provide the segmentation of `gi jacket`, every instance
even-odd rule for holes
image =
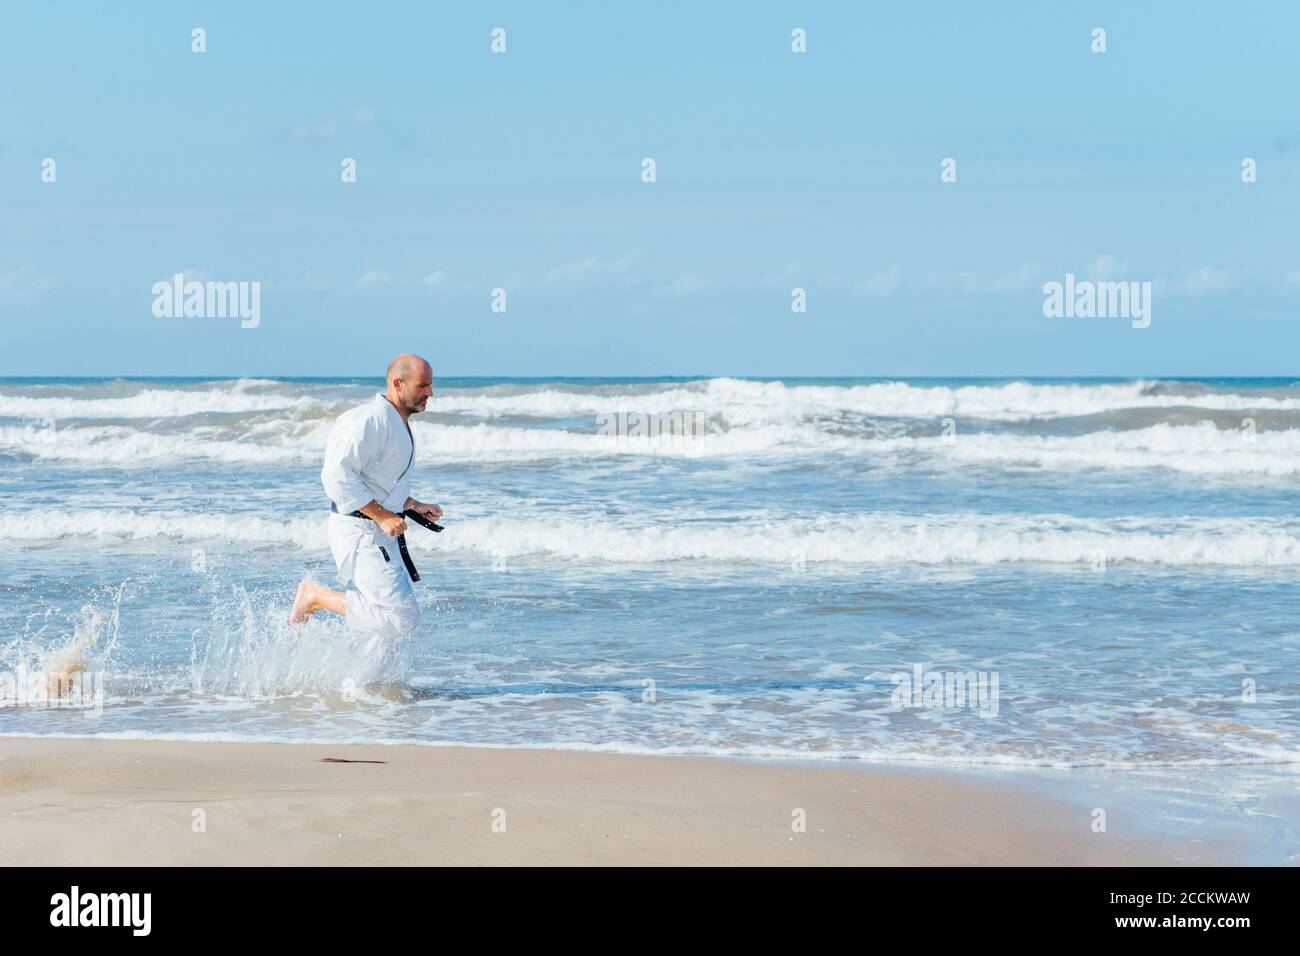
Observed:
[[[347,515],[374,500],[389,511],[400,515],[410,494],[414,446],[411,433],[398,412],[383,394],[379,393],[370,401],[345,412],[336,420],[327,441],[321,478],[325,491],[341,515]]]

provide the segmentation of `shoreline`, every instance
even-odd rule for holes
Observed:
[[[1241,857],[1232,840],[1175,839],[1124,810],[1137,804],[1116,794],[1105,833],[1092,832],[1092,809],[1046,780],[990,773],[696,756],[648,756],[601,752],[388,744],[240,743],[4,736],[0,740],[0,863],[7,865],[1062,865],[1222,865]]]

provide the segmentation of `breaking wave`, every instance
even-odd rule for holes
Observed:
[[[507,463],[633,457],[696,459],[864,456],[883,464],[987,464],[1048,469],[1161,469],[1192,474],[1282,477],[1300,474],[1300,429],[1247,431],[1221,428],[1210,422],[1059,435],[961,431],[948,438],[936,431],[921,435],[892,434],[871,426],[856,431],[843,427],[831,430],[806,422],[711,430],[699,435],[664,434],[637,438],[558,429],[487,425],[417,424],[413,425],[420,462]],[[237,431],[204,426],[183,432],[153,432],[120,425],[48,428],[26,426],[0,427],[0,452],[44,461],[154,468],[184,462],[215,462],[237,464],[318,464],[331,423],[273,420],[242,425]]]
[[[603,564],[705,562],[792,566],[796,563],[835,565],[941,565],[972,566],[1024,563],[1091,565],[1095,563],[1243,568],[1300,567],[1300,522],[1258,518],[1084,518],[1062,515],[872,513],[849,516],[814,516],[801,520],[755,517],[739,522],[704,524],[697,520],[674,523],[647,516],[644,526],[584,518],[470,517],[450,523],[446,532],[435,537],[418,531],[408,537],[412,550],[501,558],[552,559]],[[21,515],[0,513],[0,542],[105,540],[206,542],[215,545],[263,545],[319,551],[327,547],[325,516],[302,516],[281,520],[259,516],[123,511],[33,511]]]

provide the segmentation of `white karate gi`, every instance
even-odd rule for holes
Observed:
[[[373,400],[339,415],[328,437],[321,477],[324,489],[338,510],[329,516],[329,544],[338,568],[338,580],[345,586],[346,618],[349,629],[395,639],[404,638],[419,624],[420,614],[409,575],[399,553],[397,538],[383,533],[377,522],[349,515],[372,500],[400,515],[410,494],[410,474],[414,456],[413,438],[401,416],[381,392]]]

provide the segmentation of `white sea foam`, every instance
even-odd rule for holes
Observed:
[[[283,422],[278,434],[269,434],[258,440],[226,440],[204,437],[213,433],[211,429],[196,429],[186,433],[158,433],[122,426],[101,426],[48,428],[30,427],[0,427],[0,450],[28,455],[45,461],[94,463],[127,467],[155,467],[166,463],[204,461],[251,464],[266,463],[319,462],[328,428],[309,429],[304,437],[301,430]]]
[[[460,519],[437,537],[418,531],[407,537],[413,550],[465,555],[573,561],[588,564],[712,562],[794,567],[794,563],[887,566],[909,564],[971,566],[1032,563],[1092,566],[1102,554],[1108,565],[1126,564],[1247,568],[1300,567],[1300,521],[1281,522],[1263,518],[1078,518],[1065,515],[940,514],[920,516],[888,513],[847,516],[747,520],[709,525],[697,519],[674,525],[668,515],[637,525],[606,520],[518,517]],[[278,520],[256,515],[191,514],[177,511],[35,511],[0,514],[0,543],[93,539],[206,541],[218,544],[263,544],[322,551],[327,547],[324,516]]]
[[[114,398],[36,397],[0,394],[0,417],[62,420],[70,418],[148,418],[152,419],[180,417],[204,413],[240,413],[304,407],[322,404],[320,400],[304,396],[290,396],[271,394],[249,394],[244,390],[248,384],[233,389],[184,390],[172,388],[149,388],[130,396]]]
[[[946,459],[959,463],[1010,465],[1063,470],[1109,469],[1162,469],[1204,475],[1261,475],[1280,477],[1300,474],[1300,430],[1266,431],[1249,435],[1242,431],[1219,429],[1211,421],[1177,426],[1164,424],[1123,431],[1108,430],[1073,436],[1055,436],[984,433],[957,434],[951,442],[940,436],[884,438],[863,443],[879,454],[914,452],[939,460]]]
[[[873,457],[880,464],[985,464],[1061,470],[1100,469],[1159,469],[1203,475],[1253,475],[1277,478],[1300,474],[1300,429],[1260,430],[1252,436],[1207,422],[1057,436],[959,431],[951,441],[938,434],[924,437],[867,437],[828,432],[809,424],[762,425],[690,436],[661,435],[654,438],[618,438],[595,433],[485,425],[436,425],[416,422],[413,426],[420,462],[435,464],[454,462],[487,464],[631,457],[690,459],[764,458],[775,459],[836,455]],[[212,461],[237,464],[318,463],[332,422],[275,420],[245,427],[238,437],[224,437],[229,431],[206,426],[183,433],[145,431],[121,425],[53,428],[0,426],[0,452],[22,453],[43,460],[151,467],[189,461]]]
[[[436,389],[427,411],[496,417],[574,418],[616,412],[706,411],[732,426],[791,421],[804,418],[849,413],[886,418],[928,419],[945,417],[1007,422],[1091,415],[1128,409],[1184,408],[1227,411],[1300,411],[1300,398],[1265,396],[1222,391],[1178,396],[1147,381],[1095,384],[1033,384],[1025,382],[957,387],[888,382],[842,386],[715,378],[683,383],[593,385],[503,385],[465,389]],[[232,413],[326,405],[321,399],[265,391],[281,383],[263,379],[242,379],[232,382],[212,382],[208,388],[145,387],[135,395],[113,398],[37,397],[0,393],[0,417],[38,418],[165,418],[212,412]],[[358,402],[369,397],[369,392],[357,396]]]
[[[809,386],[788,386],[794,400],[806,399],[829,405],[836,400],[836,391],[845,392],[842,407],[869,415],[923,418],[948,417],[995,421],[1020,421],[1092,415],[1128,409],[1189,408],[1211,410],[1300,410],[1300,399],[1284,399],[1225,393],[1179,396],[1151,392],[1151,382],[1138,382],[1090,385],[1044,385],[1019,382],[996,386],[930,387],[899,383],[854,386],[843,389]],[[781,400],[780,384],[778,388],[771,388],[766,397],[777,405]]]
[[[820,453],[830,450],[851,451],[860,444],[851,438],[821,434],[811,427],[775,426],[691,436],[663,434],[652,437],[628,438],[562,430],[481,425],[439,425],[412,423],[420,461],[487,463],[517,462],[631,456],[689,458]],[[141,431],[124,425],[48,428],[25,426],[0,427],[0,449],[51,461],[90,462],[145,466],[184,461],[214,461],[235,463],[320,462],[332,421],[307,422],[261,422],[237,439],[212,437],[220,432],[207,426],[186,433]]]
[[[1081,519],[1058,515],[932,515],[871,514],[857,517],[679,526],[664,522],[633,528],[602,522],[483,519],[466,521],[440,546],[450,552],[465,551],[511,557],[540,555],[593,563],[701,561],[791,565],[798,560],[812,564],[889,565],[912,563],[936,565],[989,565],[1013,562],[1092,565],[1101,553],[1109,564],[1123,563],[1243,567],[1300,565],[1300,523],[1283,527],[1274,521],[1258,519]]]
[[[949,417],[997,421],[1019,421],[1089,415],[1135,408],[1188,408],[1212,410],[1300,410],[1300,399],[1221,393],[1179,396],[1154,392],[1150,382],[1094,384],[1033,384],[1018,381],[1001,385],[949,387],[890,382],[846,386],[808,385],[718,378],[677,385],[645,386],[608,386],[601,393],[544,388],[530,392],[498,394],[499,387],[481,393],[452,390],[436,391],[429,410],[475,414],[484,416],[527,415],[542,417],[572,417],[630,410],[649,412],[700,409],[723,416],[731,424],[750,424],[846,412],[873,416],[929,419]]]
[[[249,377],[245,377],[228,382],[224,380],[215,380],[206,384],[210,384],[218,386],[229,384],[234,390],[243,390],[251,388],[274,387],[280,384],[278,380]]]
[[[1282,772],[1300,763],[1300,751],[1279,749],[1258,754],[1243,752],[1228,756],[1149,759],[1103,757],[1079,758],[1026,754],[939,753],[932,749],[882,746],[871,749],[820,748],[738,743],[659,745],[625,742],[565,741],[509,742],[373,735],[366,732],[337,732],[314,728],[295,732],[262,733],[229,731],[122,730],[83,734],[58,734],[61,739],[143,740],[186,742],[316,744],[320,745],[415,746],[445,748],[606,753],[651,756],[696,756],[753,760],[831,762],[848,761],[885,764],[1016,770],[1031,768],[1058,770],[1091,769],[1147,771],[1234,768],[1277,768]],[[36,738],[55,735],[0,731],[0,738]]]
[[[125,509],[99,510],[32,510],[20,512],[0,512],[0,541],[27,542],[67,539],[204,541],[237,544],[272,544],[321,548],[328,546],[324,510],[320,517],[275,518],[244,514],[227,515],[204,512],[165,511],[154,509],[138,512]]]

